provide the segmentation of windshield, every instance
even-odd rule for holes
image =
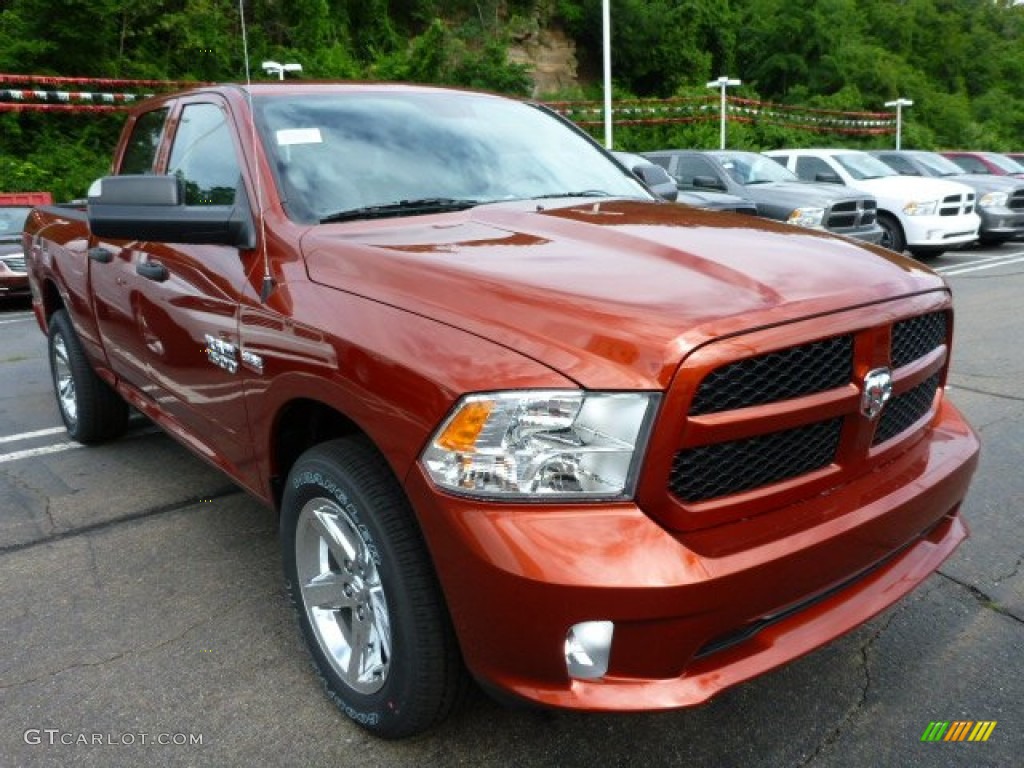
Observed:
[[[32,209],[28,207],[0,207],[0,240],[6,241],[19,239],[28,215]]]
[[[866,153],[856,152],[840,153],[833,155],[834,159],[846,170],[853,179],[861,180],[892,176],[899,176],[898,172],[894,170],[878,159]]]
[[[985,154],[986,159],[999,168],[1004,171],[1011,174],[1016,173],[1024,173],[1024,166],[1012,159],[998,154]]]
[[[773,159],[751,152],[711,152],[710,154],[719,160],[722,166],[736,182],[743,185],[776,182],[801,182],[798,177]]]
[[[482,95],[444,91],[373,91],[306,95],[300,93],[258,98],[257,119],[290,217],[304,222],[455,210],[475,204],[509,200],[574,196],[612,196],[651,199],[649,193],[592,143],[556,117],[525,103]]]
[[[965,170],[949,159],[937,153],[925,153],[916,156],[917,160],[931,172],[935,175],[940,176],[956,176],[965,174]]]

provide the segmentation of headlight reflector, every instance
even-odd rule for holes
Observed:
[[[986,208],[991,207],[1005,207],[1008,197],[1006,192],[990,192],[981,196],[978,202],[978,206]]]
[[[934,215],[937,208],[937,200],[923,202],[911,201],[906,204],[903,209],[906,214],[910,216],[925,215]]]
[[[653,393],[595,393],[553,390],[500,392],[465,396],[433,437],[420,458],[431,479],[445,490],[473,496],[527,499],[554,495],[572,498],[625,498],[634,493],[637,470],[658,396]]]
[[[787,222],[794,225],[811,228],[821,228],[825,212],[825,208],[797,208],[788,217]]]

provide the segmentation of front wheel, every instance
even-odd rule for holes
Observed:
[[[48,349],[52,380],[61,416],[71,438],[82,443],[94,443],[115,438],[124,433],[127,428],[130,413],[128,405],[112,388],[95,373],[84,351],[65,310],[58,310],[51,317],[48,329]]]
[[[880,227],[883,231],[883,235],[879,242],[881,246],[898,253],[902,254],[906,248],[906,240],[902,227],[897,219],[892,215],[885,213],[879,213],[877,220]]]
[[[463,696],[467,679],[444,601],[416,520],[401,489],[382,457],[364,439],[346,438],[315,446],[300,457],[289,474],[281,511],[281,541],[286,587],[315,668],[328,694],[344,714],[369,731],[386,739],[420,734],[445,718]]]

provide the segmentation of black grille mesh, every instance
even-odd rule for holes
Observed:
[[[877,445],[901,433],[927,414],[933,402],[939,383],[939,375],[935,374],[912,389],[892,399],[884,409],[875,433],[872,444]]]
[[[690,407],[690,415],[714,413],[802,396],[842,386],[851,381],[853,338],[847,335],[782,350],[728,364],[710,373],[701,383]]]
[[[948,321],[946,312],[935,312],[898,322],[893,326],[891,362],[893,368],[898,368],[908,364],[922,357],[946,342]]]
[[[832,420],[783,431],[730,442],[701,446],[680,451],[674,457],[669,482],[669,490],[683,502],[696,502],[755,488],[810,472],[831,464],[836,452],[842,427],[842,418]]]

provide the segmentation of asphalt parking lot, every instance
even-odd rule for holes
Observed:
[[[306,659],[281,586],[275,516],[173,441],[141,421],[125,439],[85,449],[66,439],[52,395],[43,339],[26,305],[0,305],[0,708],[0,766],[274,765],[317,766],[814,766],[1019,766],[1024,749],[1024,408],[1024,311],[1024,242],[951,254],[929,263],[946,274],[955,291],[957,315],[950,395],[975,426],[984,444],[981,465],[964,512],[973,535],[943,567],[909,598],[844,638],[772,674],[725,693],[706,706],[686,711],[630,716],[508,710],[475,693],[464,711],[430,735],[399,743],[377,741],[343,718],[321,692]],[[985,742],[924,742],[921,737],[932,721],[996,722]]]

